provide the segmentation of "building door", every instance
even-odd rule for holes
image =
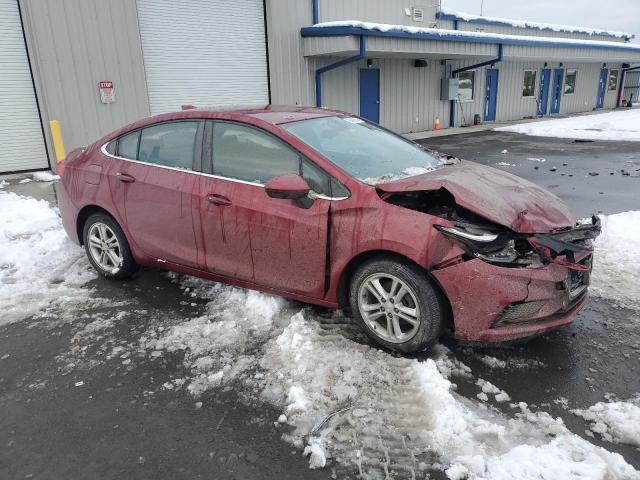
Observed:
[[[376,123],[379,123],[380,97],[380,80],[379,69],[368,68],[366,69],[360,69],[360,116]]]
[[[541,70],[540,88],[539,92],[538,105],[538,110],[537,114],[541,116],[546,115],[548,110],[549,88],[551,77],[551,70],[546,68]]]
[[[32,78],[21,23],[18,4],[15,0],[0,0],[0,159],[0,173],[6,172],[48,168],[48,162]]]
[[[552,94],[550,110],[550,114],[558,114],[560,111],[561,98],[562,94],[562,89],[564,78],[564,69],[555,69],[553,79]]]
[[[497,105],[498,81],[498,70],[494,69],[486,69],[486,80],[484,106],[484,121],[487,122],[495,121],[496,117]]]
[[[605,97],[607,85],[608,77],[608,68],[602,68],[600,72],[600,76],[599,80],[597,100],[596,105],[596,109],[602,109],[604,106]]]
[[[179,110],[184,103],[199,106],[264,105],[269,103],[266,43],[263,0],[223,0],[209,1],[137,0],[138,18],[151,113],[156,114]]]

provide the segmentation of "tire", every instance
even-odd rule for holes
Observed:
[[[364,331],[374,342],[390,350],[405,353],[414,353],[428,349],[439,339],[445,324],[445,313],[439,293],[423,270],[413,264],[390,257],[378,257],[364,263],[354,272],[349,289],[349,301],[353,315]],[[377,285],[382,287],[386,296],[380,291]],[[393,288],[394,295],[389,294]]]
[[[133,257],[127,240],[120,226],[111,216],[105,213],[98,212],[89,216],[83,225],[83,241],[86,253],[90,262],[100,275],[109,280],[120,280],[128,278],[139,268]],[[109,250],[110,254],[105,251]]]

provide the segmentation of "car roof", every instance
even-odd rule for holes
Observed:
[[[259,106],[240,106],[223,108],[217,107],[203,107],[183,106],[183,111],[193,112],[195,110],[201,113],[211,114],[212,119],[222,114],[225,118],[234,118],[241,121],[243,117],[251,117],[275,125],[316,118],[333,116],[350,115],[344,112],[322,108],[299,106],[269,105],[263,105]]]

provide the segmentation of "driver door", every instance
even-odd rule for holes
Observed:
[[[200,212],[207,269],[241,279],[251,279],[254,283],[267,287],[317,297],[324,296],[328,219],[330,200],[317,198],[309,209],[300,208],[293,200],[274,199],[267,196],[264,186],[271,178],[285,173],[306,174],[313,184],[318,169],[306,164],[299,153],[274,136],[258,128],[243,124],[219,121],[213,122],[210,136],[211,148],[206,148],[203,168],[211,170],[213,176],[203,176],[201,192]],[[206,204],[208,198],[214,202],[214,208]]]

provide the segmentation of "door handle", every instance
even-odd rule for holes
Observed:
[[[222,206],[229,206],[233,203],[226,197],[221,195],[215,194],[210,194],[206,196],[207,201],[215,205]]]
[[[135,178],[132,176],[124,173],[118,172],[116,174],[117,179],[124,183],[131,183],[135,182]]]

